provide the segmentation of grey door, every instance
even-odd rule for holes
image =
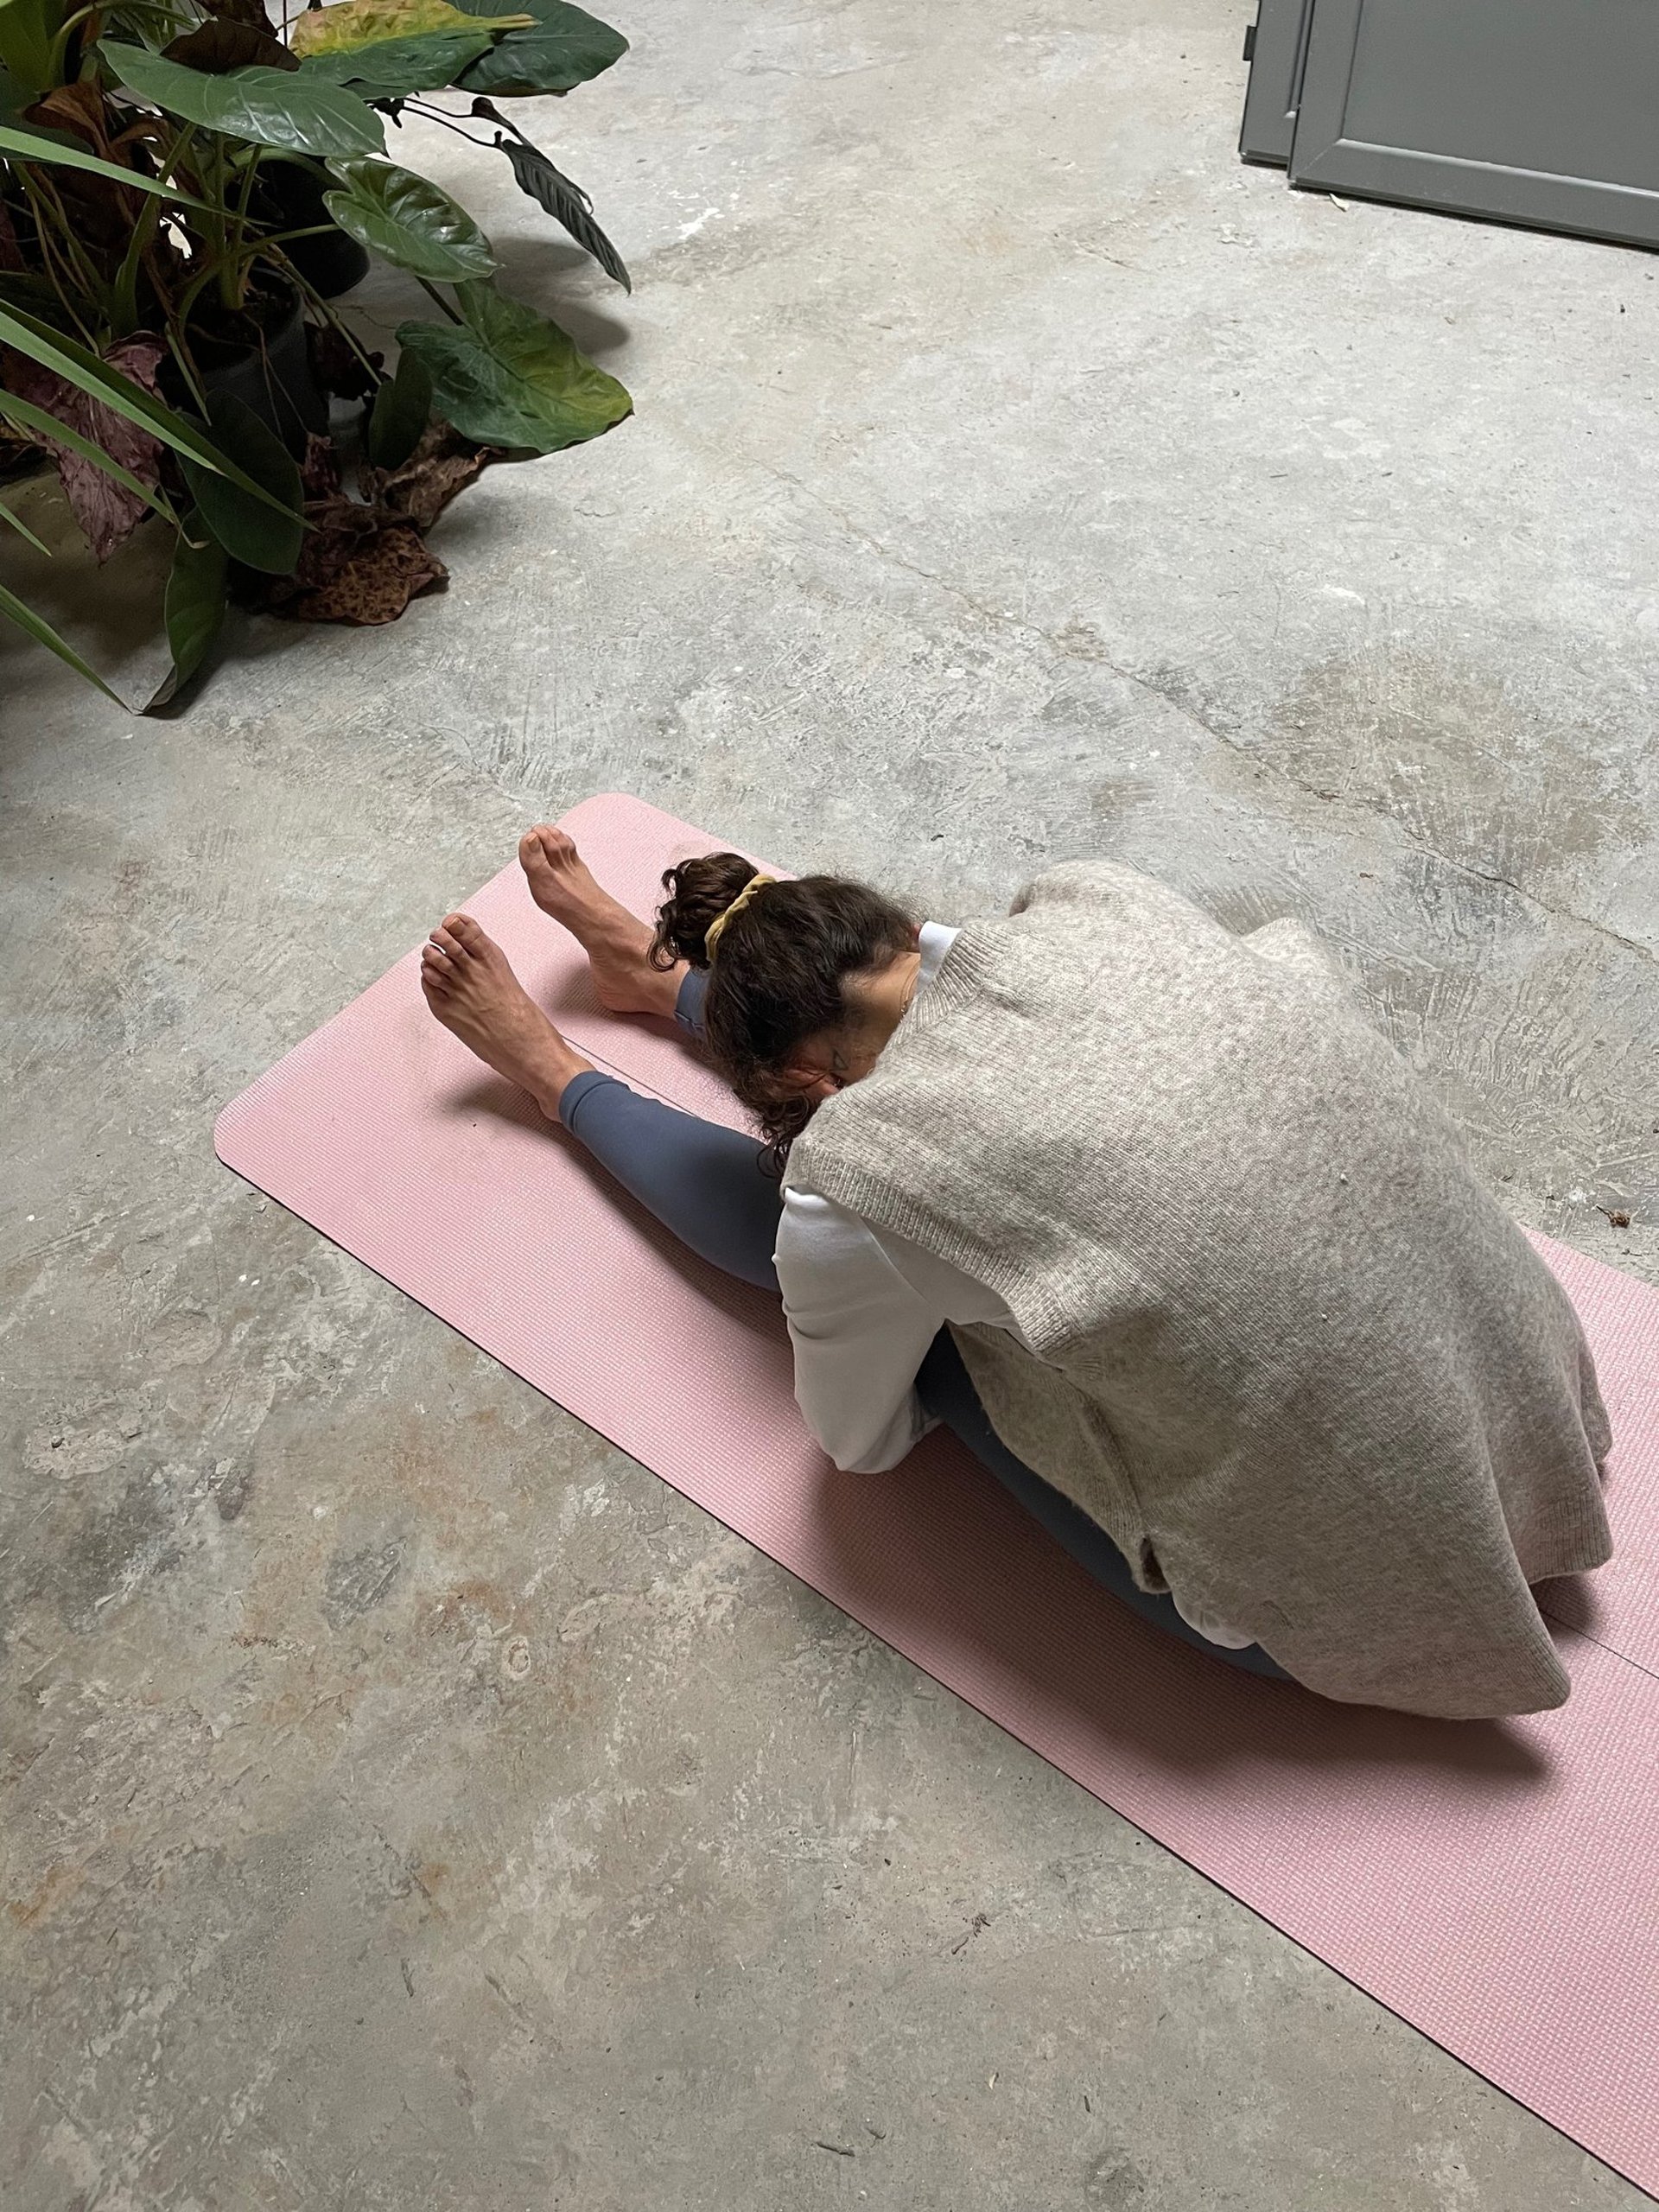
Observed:
[[[1246,161],[1287,168],[1290,161],[1307,26],[1313,0],[1259,0],[1258,17],[1252,34],[1249,74],[1241,137],[1241,154]]]
[[[1659,246],[1659,0],[1313,0],[1289,169],[1292,183],[1632,243]]]

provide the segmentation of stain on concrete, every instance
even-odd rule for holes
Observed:
[[[330,1559],[325,1573],[321,1604],[323,1616],[332,1628],[341,1629],[385,1602],[396,1583],[404,1565],[404,1543],[400,1538],[374,1540],[336,1554]]]
[[[1628,702],[1608,698],[1573,671],[1557,671],[1546,690],[1529,655],[1487,634],[1478,656],[1444,643],[1433,652],[1395,637],[1375,636],[1360,650],[1332,653],[1307,667],[1277,705],[1253,750],[1313,793],[1385,814],[1413,841],[1467,868],[1505,880],[1545,899],[1576,879],[1586,863],[1643,847],[1653,836],[1645,749],[1636,746]]]
[[[1087,2212],[1125,2212],[1146,2202],[1147,2184],[1145,2176],[1133,2162],[1116,2152],[1108,2152],[1093,2159],[1088,2168],[1082,2195]]]
[[[186,1540],[159,1469],[145,1466],[133,1470],[108,1503],[87,1503],[63,1529],[55,1548],[54,1587],[65,1613],[82,1629],[105,1627],[142,1584],[175,1567],[185,1554]]]

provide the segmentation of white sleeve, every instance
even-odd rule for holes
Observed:
[[[914,1388],[915,1376],[945,1316],[900,1275],[866,1224],[813,1192],[787,1189],[774,1256],[794,1353],[797,1399],[810,1431],[840,1469],[877,1473],[897,1465],[931,1427]]]

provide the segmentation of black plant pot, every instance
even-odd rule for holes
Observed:
[[[333,222],[322,201],[328,185],[302,162],[273,159],[261,163],[256,203],[261,219],[282,232],[327,226],[315,236],[290,238],[283,250],[306,282],[323,298],[333,299],[351,289],[365,277],[372,264],[365,249]]]
[[[328,427],[328,405],[313,377],[300,301],[293,293],[269,304],[258,319],[263,329],[257,343],[237,342],[213,334],[192,331],[192,347],[202,385],[207,392],[223,392],[239,399],[274,432],[296,458],[302,458],[308,433],[326,434]]]

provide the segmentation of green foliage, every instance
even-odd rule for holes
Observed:
[[[487,31],[431,34],[383,41],[367,46],[310,54],[302,62],[302,73],[347,86],[365,100],[399,99],[448,86],[474,60],[489,50],[494,41]]]
[[[196,674],[220,630],[227,607],[228,558],[223,547],[209,533],[201,512],[194,509],[184,517],[166,588],[163,615],[173,664],[171,677],[154,705],[171,697]]]
[[[22,99],[21,105],[45,92],[56,82],[54,48],[60,12],[51,0],[0,0],[0,67]]]
[[[566,0],[527,0],[537,20],[533,27],[510,32],[457,79],[464,90],[499,97],[563,92],[603,73],[627,51],[628,42],[619,32]],[[484,8],[467,5],[467,12],[482,15]]]
[[[118,704],[123,703],[102,677],[55,630],[4,585],[0,584],[0,615],[4,615]]]
[[[145,484],[96,442],[67,423],[18,395],[0,389],[0,413],[19,430],[35,433],[66,446],[98,467],[158,514],[171,518],[171,510],[162,496]]]
[[[281,442],[246,404],[227,393],[213,392],[209,400],[209,420],[219,449],[238,464],[238,481],[186,461],[183,473],[206,524],[228,556],[252,569],[273,575],[290,575],[297,563],[303,542],[302,493],[299,467]],[[250,482],[257,488],[253,497],[243,486]]]
[[[416,355],[431,374],[438,410],[463,434],[481,442],[547,454],[607,431],[632,410],[625,387],[586,358],[560,327],[484,283],[472,283],[457,290],[465,321],[460,325],[404,324],[397,333],[400,346]]]
[[[520,135],[509,137],[498,133],[493,143],[505,154],[521,190],[537,200],[601,266],[610,277],[631,293],[631,279],[619,253],[592,216],[592,202],[583,189],[561,173],[545,155]]]
[[[428,282],[459,283],[489,276],[498,265],[488,240],[467,213],[438,187],[405,168],[384,162],[331,162],[331,173],[344,188],[325,194],[324,204],[338,225],[366,248]]]
[[[252,66],[220,75],[209,75],[139,48],[106,42],[99,49],[119,83],[136,96],[189,123],[255,145],[326,159],[378,153],[384,147],[384,126],[372,110],[351,91],[302,72]]]
[[[625,288],[629,275],[581,189],[493,105],[493,98],[564,92],[607,69],[627,48],[622,35],[567,0],[536,0],[507,15],[492,0],[348,0],[296,16],[285,48],[257,0],[0,0],[0,420],[54,458],[72,510],[100,560],[149,518],[175,536],[163,613],[174,669],[164,697],[200,671],[232,594],[250,596],[258,578],[294,579],[312,524],[321,545],[377,547],[382,569],[350,573],[338,607],[386,606],[385,546],[340,494],[338,459],[313,442],[304,472],[261,416],[215,385],[210,363],[232,363],[268,342],[300,282],[314,320],[334,325],[327,357],[336,393],[352,393],[352,337],[325,301],[305,288],[285,249],[321,216],[291,213],[260,170],[274,156],[334,179],[321,202],[329,219],[362,246],[418,278],[451,321],[404,324],[397,373],[375,384],[362,433],[366,462],[382,475],[412,462],[425,499],[448,497],[464,441],[543,454],[600,435],[631,411],[630,397],[552,321],[494,290],[491,242],[467,211],[429,181],[385,159],[383,118],[448,86],[465,88],[471,104],[411,112],[490,124],[521,188]],[[0,591],[0,613],[113,698],[97,671],[16,593]],[[327,616],[328,587],[272,590]],[[0,505],[0,525],[48,550],[10,509]],[[429,481],[422,439],[438,420]],[[435,287],[454,287],[452,312]]]
[[[394,376],[384,381],[375,397],[365,431],[365,447],[372,466],[388,471],[397,469],[413,454],[430,419],[434,397],[432,376],[416,353],[402,353]]]
[[[0,156],[9,156],[48,165],[65,167],[116,182],[124,190],[137,190],[200,212],[213,213],[212,207],[175,183],[106,162],[60,136],[44,137],[36,131],[0,125]]]
[[[8,504],[0,500],[0,518],[16,533],[21,536],[36,550],[50,558],[50,549]]]
[[[19,310],[0,308],[0,340],[96,398],[99,403],[150,431],[206,474],[222,477],[245,494],[275,505],[261,486],[199,429],[77,342]]]

